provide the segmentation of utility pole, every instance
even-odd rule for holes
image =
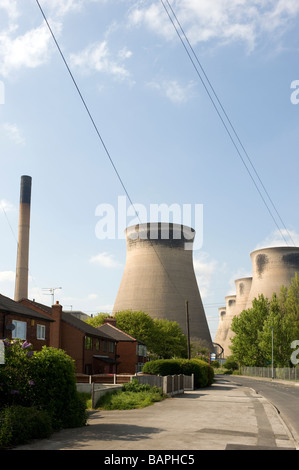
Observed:
[[[190,339],[189,322],[189,316],[188,301],[186,301],[186,321],[187,331],[187,335],[188,355],[188,359],[192,358],[191,357]]]

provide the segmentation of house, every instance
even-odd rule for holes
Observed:
[[[128,334],[122,331],[116,327],[116,319],[112,317],[104,319],[104,324],[96,328],[100,331],[108,335],[116,341],[116,356],[118,360],[118,366],[117,370],[118,374],[134,374],[141,371],[147,359],[147,353],[145,344],[144,344]]]
[[[7,297],[0,294],[0,338],[16,339],[16,338],[29,341],[33,346],[34,350],[41,350],[43,346],[50,346],[50,334],[51,326],[55,321],[47,315],[40,311],[36,311]]]
[[[29,308],[54,320],[50,329],[50,334],[49,345],[56,348],[63,349],[75,362],[76,373],[81,373],[89,375],[107,373],[117,373],[116,347],[115,340],[105,333],[92,326],[73,315],[69,312],[64,312],[61,305],[57,302],[51,307],[26,299],[21,299],[20,304]]]

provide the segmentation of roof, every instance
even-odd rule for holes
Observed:
[[[0,294],[0,311],[3,312],[12,314],[16,314],[21,316],[25,316],[31,318],[38,318],[43,320],[52,321],[54,321],[46,315],[44,315],[26,306],[7,297]]]
[[[113,340],[113,338],[104,332],[99,332],[98,329],[81,320],[75,316],[71,314],[71,312],[62,311],[62,321],[63,321],[85,333],[90,335],[95,336],[109,340]],[[26,300],[40,309],[46,312],[47,314],[52,315],[52,308],[43,304],[27,299]],[[44,317],[51,321],[55,321],[48,317]],[[26,308],[25,306],[22,307]],[[23,304],[18,304],[21,305]]]
[[[70,313],[62,311],[62,320],[74,327],[87,334],[100,337],[108,340],[112,340],[115,338],[113,338],[107,333],[103,331],[99,331],[98,328],[96,328],[74,316]]]
[[[98,329],[105,333],[109,335],[115,340],[120,342],[124,341],[129,342],[134,342],[138,341],[138,340],[109,323],[106,323],[96,328]]]

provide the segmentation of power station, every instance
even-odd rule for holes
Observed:
[[[252,301],[257,298],[262,294],[270,300],[275,292],[278,296],[282,286],[289,287],[292,279],[299,270],[299,247],[293,247],[284,246],[280,247],[271,247],[259,249],[254,251],[250,254],[252,265],[252,276],[235,280],[236,293],[233,311],[226,303],[226,310],[219,309],[219,322],[215,340],[224,350],[224,357],[230,356],[231,352],[230,348],[233,335],[231,328],[231,323],[234,316],[239,316],[243,310],[246,310],[252,307]]]
[[[189,326],[190,341],[196,341],[211,351],[214,349],[200,294],[197,283],[193,263],[193,246],[195,231],[191,228],[178,224],[157,222],[136,225],[129,227],[125,230],[127,249],[126,263],[123,275],[113,309],[113,313],[124,310],[143,311],[147,313],[153,318],[164,319],[177,322],[187,336]],[[188,316],[186,312],[186,302],[188,302]]]

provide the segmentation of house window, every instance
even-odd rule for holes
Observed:
[[[109,352],[113,353],[114,351],[114,343],[110,341],[109,344]]]
[[[95,341],[95,349],[98,350],[100,349],[100,341],[101,340],[97,339]]]
[[[43,325],[37,324],[37,339],[44,340],[45,340],[45,325]]]
[[[85,336],[85,349],[90,350],[92,349],[92,338],[88,336]]]
[[[25,322],[13,320],[12,323],[15,327],[15,328],[12,332],[12,338],[14,339],[18,338],[19,339],[26,340],[27,327],[27,323]]]
[[[107,341],[105,340],[103,340],[103,352],[106,352],[107,350]]]

